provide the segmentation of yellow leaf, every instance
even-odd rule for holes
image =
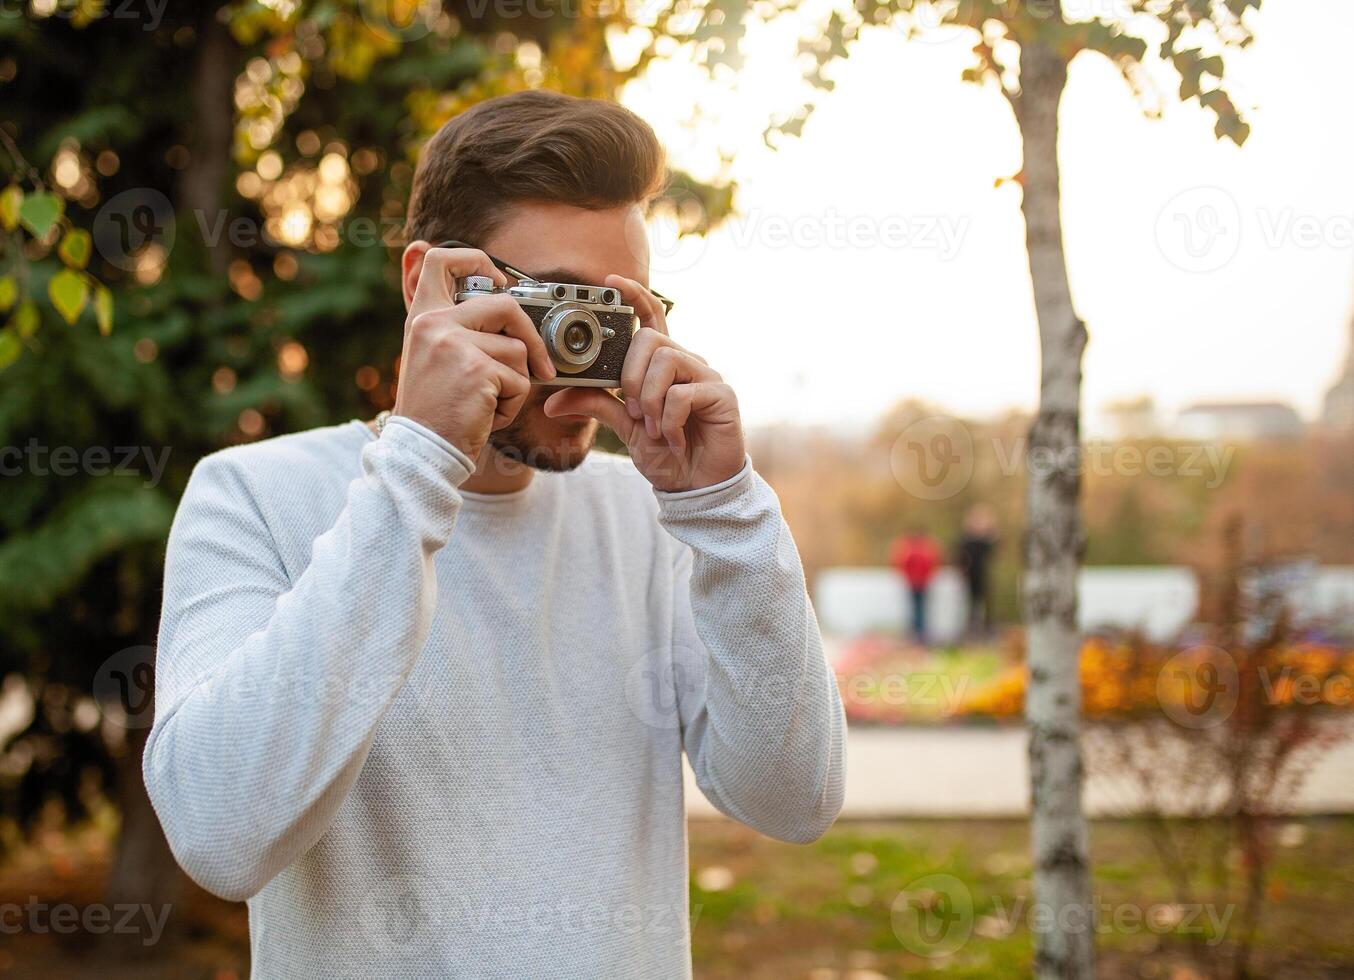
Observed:
[[[7,312],[14,304],[17,298],[18,291],[15,279],[11,276],[0,277],[0,312]]]
[[[35,333],[40,323],[40,317],[36,304],[27,300],[20,304],[11,318],[10,322],[20,338],[26,339]]]
[[[113,325],[113,317],[114,307],[112,294],[109,289],[103,286],[98,286],[95,291],[93,304],[99,331],[104,337],[111,333]]]
[[[67,266],[73,269],[81,270],[85,268],[90,257],[92,243],[90,233],[84,229],[72,228],[63,237],[58,248],[58,253]]]
[[[53,276],[49,283],[48,292],[54,308],[68,324],[74,324],[85,306],[88,298],[88,284],[83,276],[69,269],[62,269]]]
[[[18,185],[10,184],[0,195],[0,225],[7,231],[13,231],[18,225],[20,208],[24,197],[22,189]]]
[[[11,330],[0,331],[0,370],[4,370],[19,358],[22,352],[22,345],[19,339]]]

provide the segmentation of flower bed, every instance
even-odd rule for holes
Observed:
[[[1083,714],[1101,720],[1129,719],[1157,712],[1192,712],[1218,696],[1235,698],[1235,690],[1250,687],[1254,696],[1281,707],[1349,709],[1354,706],[1354,651],[1317,642],[1299,642],[1257,654],[1234,655],[1213,646],[1173,647],[1146,644],[1132,637],[1091,636],[1083,644],[1080,664]],[[1027,675],[1020,644],[930,650],[889,636],[871,635],[845,644],[834,666],[848,719],[855,723],[878,724],[938,723],[957,720],[1017,721],[1022,717]]]

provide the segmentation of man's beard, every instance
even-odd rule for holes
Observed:
[[[545,417],[542,408],[545,398],[556,389],[534,388],[516,418],[508,426],[490,433],[489,443],[502,457],[542,471],[563,472],[575,469],[585,460],[595,441],[597,425],[593,420],[568,418],[552,419]]]

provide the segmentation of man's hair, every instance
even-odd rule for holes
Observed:
[[[488,99],[450,120],[426,143],[414,180],[406,228],[407,241],[423,240],[435,243],[454,238],[478,247],[505,218],[505,205],[523,202],[559,202],[595,210],[646,202],[662,189],[666,173],[663,151],[651,127],[628,109],[607,101],[574,97],[536,89]]]

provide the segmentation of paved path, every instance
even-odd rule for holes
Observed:
[[[848,737],[848,779],[844,817],[944,817],[1019,816],[1027,813],[1028,775],[1025,732],[1020,728],[882,728],[852,727]],[[1295,800],[1295,813],[1354,813],[1354,740],[1352,736],[1324,756]],[[1141,799],[1121,785],[1091,785],[1087,787],[1086,802],[1090,815],[1123,815]],[[701,816],[715,814],[687,771],[688,813]],[[1354,723],[1346,720],[1338,723],[1350,728],[1354,737]]]

